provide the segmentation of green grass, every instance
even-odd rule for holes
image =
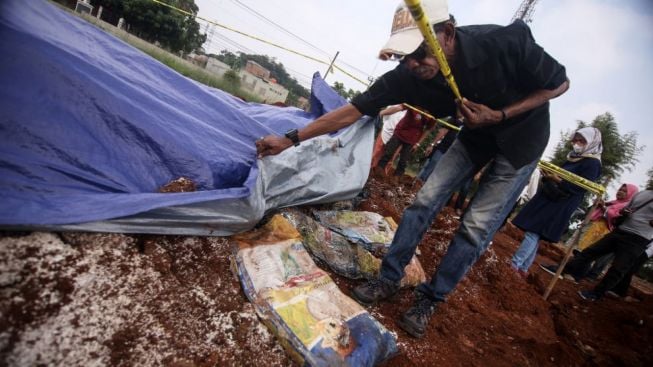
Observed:
[[[262,102],[260,98],[225,81],[221,78],[190,62],[180,57],[135,36],[110,24],[91,16],[76,14],[87,21],[95,25],[101,29],[113,35],[145,53],[181,74],[189,78],[209,86],[220,89],[234,95],[242,97],[251,102]]]

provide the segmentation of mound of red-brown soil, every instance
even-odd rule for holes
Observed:
[[[31,366],[44,365],[77,366],[101,365],[112,366],[228,366],[257,365],[282,366],[291,363],[273,336],[259,321],[252,306],[244,297],[237,278],[231,273],[230,248],[225,239],[216,237],[130,236],[117,234],[55,233],[34,233],[24,236],[5,234],[0,240],[0,366]]]
[[[184,366],[295,366],[265,326],[259,321],[231,269],[231,249],[225,238],[204,237],[63,233],[0,233],[0,365],[52,365],[83,366],[95,364],[111,366],[144,365]],[[412,338],[395,325],[395,320],[411,305],[413,292],[405,289],[392,300],[368,309],[383,324],[397,334],[401,353],[385,364],[391,366],[643,366],[653,364],[653,298],[644,292],[631,290],[638,303],[608,298],[594,303],[581,300],[576,291],[593,286],[586,281],[579,285],[563,280],[559,280],[547,301],[541,297],[552,277],[535,265],[526,279],[512,271],[508,262],[524,234],[508,224],[495,237],[492,244],[433,317],[423,339]],[[403,210],[413,201],[418,187],[409,179],[387,181],[382,176],[369,179],[357,209],[373,211],[400,221]],[[420,260],[428,276],[436,270],[459,223],[450,208],[445,208],[426,233],[420,245]],[[536,263],[557,263],[563,252],[553,245],[542,244]],[[359,283],[331,274],[346,295]]]
[[[422,339],[413,339],[393,323],[411,304],[413,297],[412,291],[405,290],[391,302],[372,307],[371,311],[384,325],[398,334],[402,353],[387,364],[394,366],[438,365],[443,366],[529,366],[615,365],[642,366],[652,363],[653,319],[653,297],[637,292],[640,302],[631,303],[608,298],[596,303],[584,301],[576,294],[579,289],[591,288],[593,284],[586,282],[577,285],[565,280],[558,281],[547,302],[541,297],[553,277],[538,267],[536,263],[551,264],[562,260],[563,250],[553,245],[542,242],[538,256],[526,279],[510,269],[509,260],[523,238],[523,233],[509,223],[496,234],[492,244],[433,317],[427,332]],[[433,274],[459,224],[450,208],[445,207],[427,232],[420,245],[420,260],[427,274]],[[367,210],[378,206],[391,213],[402,213],[402,204],[409,204],[416,195],[407,184],[393,190],[397,196],[389,202],[386,191],[391,189],[383,179],[373,178],[368,184],[369,198],[360,205]],[[357,285],[342,279],[343,289]]]

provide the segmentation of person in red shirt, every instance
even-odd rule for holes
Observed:
[[[412,110],[408,110],[405,115],[397,125],[393,135],[386,144],[384,153],[378,163],[379,171],[383,172],[386,166],[396,153],[397,149],[401,149],[398,165],[396,169],[394,175],[399,177],[403,175],[412,152],[416,151],[421,146],[421,142],[435,126],[435,122]]]

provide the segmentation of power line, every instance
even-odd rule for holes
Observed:
[[[289,35],[327,56],[331,57],[331,54],[292,32],[270,19],[265,16],[254,9],[243,3],[239,0],[230,0],[235,4],[248,11],[256,16],[261,19],[265,21]],[[369,78],[373,75],[356,67],[352,65],[341,59],[336,61],[364,75]]]
[[[314,45],[301,37],[290,31],[285,28],[267,17],[238,0],[230,0],[235,4],[248,11],[256,16],[260,19],[265,21],[289,35],[320,52],[327,56],[330,56],[330,53],[321,49],[315,45]]]
[[[192,14],[160,0],[150,0],[163,6],[170,8],[182,13],[210,23],[219,27],[236,33],[244,36],[284,50],[322,64],[328,65],[329,63],[314,57],[266,40],[262,38],[249,34],[243,32],[232,27],[230,27],[202,17],[198,15]],[[354,75],[333,63],[333,67],[351,78],[367,86],[370,83],[360,79]],[[239,48],[247,48],[236,43],[232,43]],[[249,53],[253,53],[250,49]]]
[[[219,38],[223,40],[225,42],[231,45],[242,52],[250,54],[254,54],[255,52],[247,47],[239,43],[220,33],[221,32],[216,32],[215,35]]]
[[[225,43],[229,44],[231,47],[236,49],[242,52],[249,53],[254,53],[254,51],[239,43],[230,38],[216,30],[215,29],[213,24],[206,22],[206,27],[209,31],[207,35],[207,48],[210,47],[210,43],[214,41],[213,37],[216,36],[220,39]]]
[[[357,71],[362,74],[367,75],[365,76],[370,77],[372,76],[371,74],[356,67],[342,60],[337,60],[337,61],[353,70]]]
[[[303,73],[298,71],[284,66],[284,68],[288,71],[292,72],[298,76],[299,76],[306,80],[311,81],[312,81],[312,76],[309,76]]]
[[[215,40],[216,47],[213,48],[214,52],[209,52],[212,53],[219,54],[219,52],[223,50],[232,51],[238,52],[239,51],[232,46],[221,40]]]

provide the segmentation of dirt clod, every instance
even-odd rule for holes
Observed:
[[[158,189],[158,193],[173,193],[188,192],[192,192],[196,191],[196,187],[195,183],[191,180],[184,177],[180,177],[171,181]]]

